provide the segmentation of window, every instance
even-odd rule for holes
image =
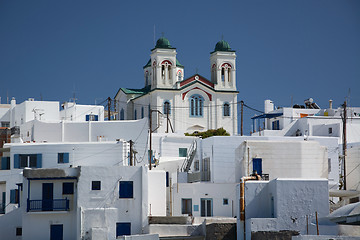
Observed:
[[[72,182],[64,182],[63,185],[63,193],[61,194],[67,194],[71,195],[69,194],[74,194],[74,183]]]
[[[255,171],[258,175],[262,175],[262,158],[254,158],[252,159],[253,165],[253,173],[255,173]]]
[[[333,131],[331,130],[333,130],[331,126],[329,129],[328,127],[328,133],[331,134],[332,134]]]
[[[179,157],[187,157],[187,148],[179,148]]]
[[[101,181],[92,181],[92,190],[101,190]]]
[[[275,130],[280,130],[279,121],[280,120],[276,120],[272,122],[272,129]]]
[[[62,164],[63,163],[69,163],[69,153],[58,153],[58,163]]]
[[[98,121],[98,115],[90,114],[88,115],[86,115],[86,121]]]
[[[199,171],[200,170],[199,165],[199,160],[195,160],[194,165],[194,169],[195,171]]]
[[[223,200],[223,205],[228,205],[228,200],[229,199],[225,198]]]
[[[116,237],[122,236],[125,235],[131,235],[131,223],[129,222],[125,222],[121,223],[116,223]]]
[[[161,72],[162,76],[161,74],[163,80],[165,77],[165,65],[162,65],[162,66],[161,70],[162,68]]]
[[[22,227],[16,227],[16,236],[22,236]]]
[[[165,101],[163,107],[163,113],[166,115],[171,113],[170,106],[170,102],[169,101]]]
[[[169,187],[169,173],[167,170],[166,175],[166,187]]]
[[[328,173],[332,172],[331,171],[331,158],[328,158]]]
[[[182,75],[180,71],[178,74],[178,81],[181,81],[182,79]]]
[[[190,116],[195,117],[202,117],[203,115],[203,102],[204,102],[203,98],[199,95],[193,95],[190,99]]]
[[[141,118],[144,118],[144,107],[142,107],[141,110]]]
[[[10,157],[2,157],[1,160],[1,170],[10,170]]]
[[[192,199],[182,199],[182,214],[185,214],[192,215]]]
[[[202,169],[201,176],[202,174],[201,179],[203,181],[210,181],[210,158],[205,158],[203,159],[202,160]]]
[[[230,116],[230,107],[229,103],[225,103],[223,106],[223,116]]]
[[[124,109],[121,109],[120,114],[120,120],[124,120],[125,119],[124,116]]]
[[[14,168],[23,168],[27,167],[34,168],[41,168],[42,166],[42,154],[14,154]]]
[[[19,190],[17,189],[11,189],[10,192],[10,203],[17,204],[19,203]]]
[[[4,127],[9,128],[10,126],[10,122],[1,122],[1,127]]]
[[[133,181],[120,181],[119,188],[119,198],[133,198]]]
[[[221,79],[224,83],[225,79],[225,70],[223,67],[221,70]]]
[[[137,110],[135,110],[134,113],[134,120],[137,120]]]

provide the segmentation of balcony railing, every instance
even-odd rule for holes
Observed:
[[[70,210],[69,205],[69,199],[62,199],[42,200],[29,200],[28,198],[27,203],[27,211],[29,212],[33,212],[52,211],[68,211]]]

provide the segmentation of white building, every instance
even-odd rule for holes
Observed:
[[[269,239],[286,237],[299,234],[307,234],[316,235],[316,214],[318,214],[318,218],[326,217],[329,213],[329,207],[327,181],[326,179],[284,179],[279,178],[271,181],[246,181],[243,196],[241,192],[241,184],[237,186],[237,203],[241,204],[241,197],[245,197],[245,205],[243,206],[245,217],[245,221],[241,220],[239,211],[237,215],[237,239],[262,239],[261,237]],[[320,233],[328,235],[337,234],[337,226],[323,226],[319,227]]]
[[[237,96],[238,92],[236,86],[236,55],[227,42],[223,40],[217,43],[215,49],[210,56],[210,60],[211,80],[206,79],[200,75],[196,74],[184,80],[184,66],[180,64],[176,57],[177,53],[175,48],[171,47],[170,43],[166,38],[162,37],[157,42],[155,48],[151,50],[150,58],[148,62],[144,67],[144,87],[140,89],[134,89],[120,88],[115,97],[118,105],[119,113],[118,119],[122,120],[127,119],[137,119],[147,117],[152,116],[152,129],[159,127],[156,132],[162,133],[166,132],[189,133],[196,131],[205,131],[209,129],[216,129],[222,127],[228,131],[231,135],[237,135]]]
[[[133,167],[116,166],[108,167],[82,166],[75,168],[53,169],[25,169],[23,181],[19,188],[19,208],[10,213],[0,217],[1,229],[2,234],[6,233],[8,239],[17,239],[22,235],[21,239],[115,239],[119,236],[134,234],[143,234],[148,232],[148,217],[150,208],[160,214],[165,214],[165,172],[161,171],[149,172],[146,167]],[[158,184],[150,184],[150,180]]]
[[[186,164],[192,151],[193,139],[162,134],[156,134],[153,138],[153,150],[157,159],[156,169],[162,169],[168,172],[169,182],[167,189],[167,211],[168,215],[178,216],[189,215],[196,217],[206,216],[233,217],[237,215],[236,196],[234,190],[236,185],[242,177],[250,175],[255,170],[266,179],[273,179],[281,177],[286,178],[313,179],[323,178],[328,180],[329,187],[338,189],[339,182],[338,155],[336,150],[338,146],[338,138],[310,137],[305,141],[303,137],[282,137],[236,136],[224,137],[218,136],[205,139],[196,139],[195,152],[189,171],[184,170]],[[186,157],[179,153],[186,152]]]
[[[321,109],[314,103],[312,99],[305,100],[305,106],[295,105],[292,107],[286,107],[274,109],[274,103],[270,100],[265,100],[264,114],[253,117],[253,125],[254,129],[253,136],[302,136],[306,139],[314,137],[322,137],[323,141],[327,138],[334,138],[338,139],[338,147],[332,146],[328,151],[329,157],[336,152],[339,157],[338,163],[334,162],[332,157],[330,168],[332,169],[336,168],[336,164],[340,164],[340,169],[339,173],[343,176],[339,180],[340,184],[347,190],[359,190],[360,181],[359,183],[360,175],[359,168],[360,160],[358,150],[360,146],[360,107],[346,107],[346,112],[344,110],[344,106],[337,108],[333,108],[332,100],[329,100],[329,107],[325,109]],[[343,150],[344,130],[344,113],[346,113],[346,144],[347,149],[345,153]],[[355,194],[352,201],[359,201],[359,193]],[[341,193],[337,193],[338,198],[342,196]],[[334,175],[330,178],[334,179]],[[337,189],[332,187],[332,190]]]

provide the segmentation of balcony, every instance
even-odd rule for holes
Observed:
[[[60,199],[40,200],[29,200],[28,198],[27,203],[27,212],[35,212],[54,211],[68,211],[70,210],[69,205],[69,199]]]

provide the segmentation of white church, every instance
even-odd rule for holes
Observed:
[[[151,116],[152,128],[153,132],[162,133],[172,132],[181,133],[192,133],[196,131],[204,131],[223,127],[226,131],[232,135],[237,135],[237,96],[238,92],[236,86],[236,55],[227,42],[222,40],[217,43],[214,50],[210,55],[210,59],[211,81],[198,74],[196,74],[184,80],[184,66],[180,64],[176,57],[177,54],[176,49],[171,46],[168,39],[161,37],[157,42],[155,48],[151,50],[150,58],[144,68],[144,87],[140,89],[136,89],[120,88],[115,97],[116,105],[118,112],[117,118],[121,120],[134,120]]]

